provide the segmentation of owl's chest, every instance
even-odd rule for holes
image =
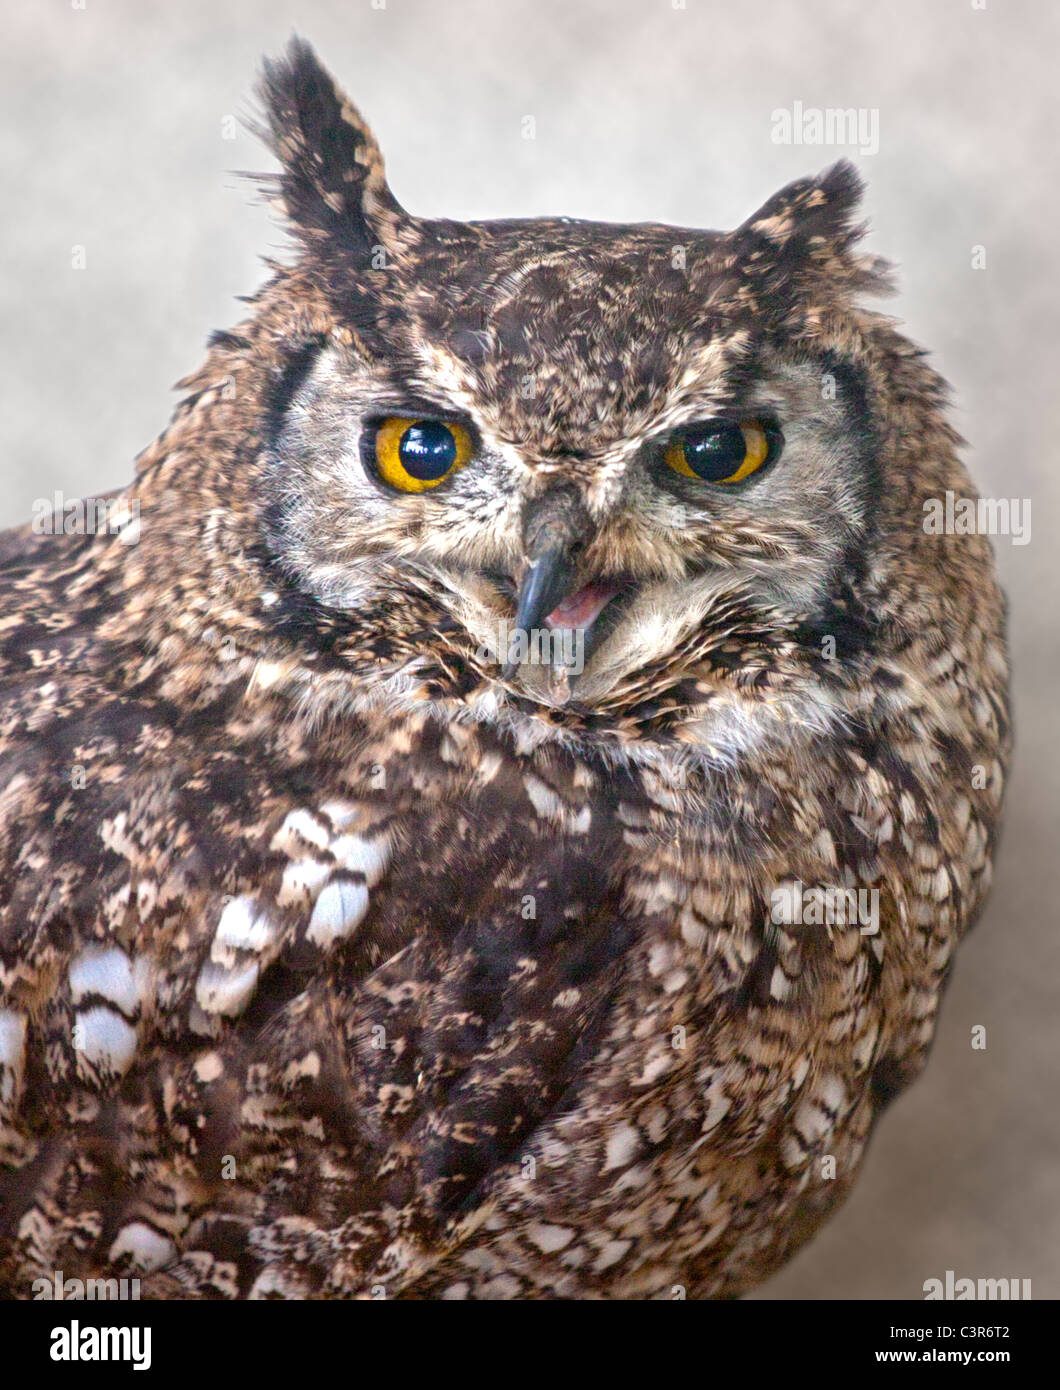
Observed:
[[[373,884],[358,941],[335,962],[334,985],[341,998],[347,1045],[365,1084],[360,1102],[374,1108],[373,1095],[395,1085],[410,1089],[418,1104],[448,1107],[461,1092],[506,1096],[522,1127],[545,1112],[575,1080],[623,1008],[651,1019],[655,1034],[634,1031],[634,1076],[660,1074],[654,1049],[717,995],[740,987],[762,944],[761,868],[749,854],[763,834],[749,824],[763,799],[720,804],[660,777],[548,750],[522,755],[462,729],[391,763],[371,834],[387,846],[386,868]]]
[[[850,1173],[860,1158],[869,1074],[881,1022],[874,977],[856,923],[838,933],[770,930],[767,886],[783,873],[820,875],[819,853],[777,791],[751,785],[713,797],[657,766],[650,775],[575,758],[498,756],[481,786],[432,766],[431,783],[450,792],[412,810],[423,830],[406,842],[432,848],[392,863],[387,890],[406,929],[406,947],[379,963],[348,998],[351,1010],[346,1038],[361,1084],[360,1101],[382,1148],[399,1144],[411,1167],[393,1193],[417,1190],[441,1219],[488,1195],[495,1211],[466,1256],[442,1281],[481,1283],[492,1250],[508,1274],[577,1292],[614,1286],[632,1294],[681,1283],[708,1244],[726,1258],[724,1230],[739,1219],[751,1248],[803,1191],[816,1152],[840,1152]],[[540,1246],[563,1240],[565,1257]]]

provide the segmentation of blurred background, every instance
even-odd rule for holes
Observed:
[[[34,498],[98,494],[131,478],[133,456],[160,432],[172,407],[171,383],[199,364],[208,332],[243,317],[236,299],[263,279],[260,254],[282,255],[286,240],[236,171],[274,167],[244,126],[262,54],[276,54],[295,30],[308,38],[375,127],[395,194],[412,212],[458,218],[550,215],[732,227],[784,182],[850,156],[869,182],[870,247],[898,264],[902,295],[888,305],[954,386],[954,424],[970,442],[965,458],[984,495],[1032,500],[1031,543],[994,542],[1011,607],[1018,747],[993,898],[960,955],[926,1076],[885,1115],[852,1198],[817,1239],[755,1298],[922,1298],[926,1278],[1030,1278],[1035,1299],[1060,1297],[1060,1107],[1058,1103],[1060,908],[1053,878],[1060,816],[1057,701],[1057,470],[1060,181],[1056,171],[1055,60],[1060,47],[1060,9],[1038,0],[756,0],[388,0],[189,0],[151,7],[132,0],[1,0],[0,141],[6,167],[0,290],[0,527],[29,520]],[[777,144],[778,110],[793,113],[852,107],[865,113],[867,139],[840,145]],[[971,1049],[972,1026],[986,1026],[986,1051]]]

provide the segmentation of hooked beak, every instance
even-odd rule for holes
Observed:
[[[517,629],[528,631],[541,626],[546,618],[569,592],[574,582],[576,570],[568,552],[559,546],[544,551],[529,561],[520,587],[514,624]]]
[[[593,525],[579,494],[571,487],[559,487],[535,500],[527,509],[522,530],[527,563],[519,586],[513,632],[527,635],[545,625],[555,626],[548,622],[575,588],[578,569],[578,557],[592,533]],[[520,661],[510,658],[503,670],[503,678],[510,680],[518,672]]]

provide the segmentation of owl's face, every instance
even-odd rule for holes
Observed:
[[[270,439],[267,506],[270,546],[296,584],[327,605],[353,613],[426,591],[467,636],[466,656],[489,679],[543,704],[597,704],[636,673],[673,664],[714,625],[719,641],[736,608],[790,643],[865,563],[879,478],[874,411],[863,369],[830,342],[827,321],[845,290],[872,273],[847,253],[858,180],[848,166],[791,186],[731,235],[648,225],[623,227],[562,219],[460,224],[411,218],[392,201],[372,139],[358,123],[354,183],[331,171],[345,201],[345,222],[335,213],[336,195],[318,190],[324,156],[309,149],[305,114],[293,136],[289,108],[268,91],[289,214],[305,232],[320,282],[338,309],[335,330],[302,345],[280,390]],[[523,648],[500,645],[522,632]]]

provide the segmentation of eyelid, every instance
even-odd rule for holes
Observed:
[[[430,404],[412,404],[407,401],[390,404],[374,404],[361,418],[361,430],[373,430],[389,419],[403,418],[411,422],[429,422],[450,425],[455,424],[467,431],[470,436],[477,441],[478,435],[477,428],[472,420],[458,411]]]

